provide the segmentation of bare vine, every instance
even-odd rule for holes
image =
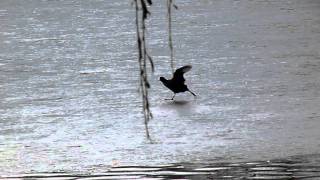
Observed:
[[[152,5],[152,1],[150,0],[134,0],[135,7],[136,13],[136,32],[137,36],[138,54],[138,58],[140,74],[140,89],[142,94],[143,108],[143,113],[145,122],[145,126],[147,138],[150,138],[148,127],[148,123],[152,115],[150,108],[148,93],[148,89],[150,88],[149,80],[148,82],[147,62],[149,62],[151,66],[152,72],[154,71],[154,66],[153,61],[147,50],[146,41],[146,20],[150,14],[149,9],[148,11],[148,6]]]
[[[149,8],[152,4],[152,0],[133,0],[135,5],[136,17],[136,30],[137,38],[138,54],[138,58],[140,74],[139,73],[140,79],[140,90],[142,94],[143,107],[143,111],[146,133],[148,140],[150,136],[148,128],[148,123],[152,116],[150,109],[148,90],[150,86],[148,79],[147,63],[149,62],[152,72],[154,72],[154,67],[153,60],[149,54],[147,50],[146,35],[146,21],[150,13]],[[173,4],[173,0],[167,0],[168,18],[169,45],[170,50],[171,64],[172,74],[174,71],[174,59],[172,38],[171,15],[171,10],[173,6],[177,10],[177,5]]]
[[[170,51],[170,62],[171,66],[172,74],[174,73],[174,54],[172,38],[172,7],[176,8],[174,9],[178,9],[178,8],[173,2],[173,0],[167,0],[167,9],[168,25],[168,44]]]

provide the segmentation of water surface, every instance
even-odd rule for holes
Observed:
[[[141,98],[138,92],[138,69],[135,39],[134,8],[130,5],[131,1],[99,0],[62,1],[56,0],[27,1],[12,0],[0,2],[0,150],[0,173],[7,173],[67,171],[104,171],[103,167],[115,165],[159,165],[183,162],[231,162],[272,159],[296,155],[301,155],[318,153],[320,149],[319,133],[320,73],[320,2],[316,0],[300,1],[296,0],[282,1],[232,1],[182,0],[176,2],[180,9],[174,12],[173,32],[176,66],[192,64],[194,69],[186,74],[188,86],[199,96],[195,101],[190,94],[180,94],[174,102],[163,100],[173,95],[158,80],[159,76],[170,77],[169,51],[167,45],[165,2],[154,2],[148,32],[148,43],[155,62],[156,72],[150,76],[151,84],[151,104],[154,117],[150,123],[151,143],[146,137],[141,111]]]

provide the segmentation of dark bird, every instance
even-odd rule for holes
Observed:
[[[173,100],[176,94],[177,93],[189,91],[195,98],[196,96],[196,95],[188,89],[187,85],[184,84],[185,80],[183,74],[191,70],[192,66],[191,65],[187,65],[178,69],[174,72],[173,77],[172,79],[168,80],[163,77],[160,77],[160,81],[168,88],[175,93],[171,99],[165,99],[168,100]]]

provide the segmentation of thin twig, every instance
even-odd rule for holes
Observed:
[[[145,0],[148,1],[143,0],[139,0],[141,7],[142,14],[140,16],[139,13],[139,5],[138,0],[134,0],[136,13],[136,32],[137,36],[138,52],[138,58],[140,74],[140,84],[142,96],[143,110],[146,134],[147,138],[150,139],[150,136],[148,128],[148,123],[152,115],[150,108],[148,94],[148,88],[150,88],[150,85],[148,81],[147,68],[147,61],[149,61],[151,65],[152,73],[154,69],[153,61],[150,55],[148,54],[145,36],[146,36],[146,23],[145,21],[150,13],[148,10],[147,4],[149,5],[153,4],[151,0]],[[141,20],[139,20],[140,18],[141,16]]]
[[[170,52],[170,62],[171,66],[172,74],[174,73],[174,53],[173,49],[172,34],[172,12],[171,14],[172,8],[172,0],[167,0],[167,8],[168,14],[167,12],[168,22],[168,41]]]

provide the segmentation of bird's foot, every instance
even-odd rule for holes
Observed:
[[[167,100],[174,100],[175,94],[174,94],[171,99],[164,99]]]
[[[170,99],[163,99],[166,100],[175,100],[172,98]]]

